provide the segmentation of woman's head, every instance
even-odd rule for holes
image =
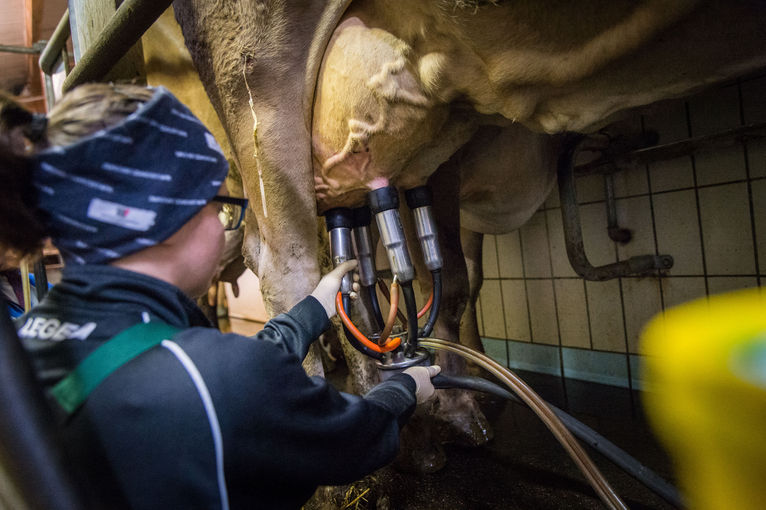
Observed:
[[[53,145],[67,145],[98,130],[118,123],[151,97],[152,92],[144,87],[132,85],[98,85],[83,85],[66,95],[51,113],[52,123],[47,116],[30,112],[8,95],[0,91],[0,179],[3,183],[4,195],[0,203],[0,246],[3,252],[12,251],[15,257],[38,250],[47,236],[43,216],[37,205],[37,195],[32,180],[34,163],[26,156],[36,148],[41,149]]]
[[[71,145],[88,136],[118,124],[152,98],[154,91],[145,87],[127,84],[87,84],[76,88],[64,96],[51,110],[45,134],[38,147]]]
[[[212,135],[188,109],[163,88],[152,89],[129,85],[92,84],[80,87],[65,96],[51,112],[47,127],[37,146],[40,150],[31,158],[31,168],[15,167],[17,174],[30,176],[48,232],[67,263],[107,263],[165,241],[202,209],[217,192],[228,170],[228,165]],[[3,242],[9,241],[3,233]]]

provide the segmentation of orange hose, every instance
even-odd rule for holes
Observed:
[[[343,323],[359,342],[375,352],[382,353],[389,352],[397,348],[401,342],[401,338],[395,337],[381,346],[371,341],[356,327],[348,316],[343,306],[342,295],[339,291],[336,297],[336,307],[339,315]]]
[[[432,288],[429,298],[422,310],[418,311],[417,318],[419,319],[425,315],[432,305],[434,297],[434,292]],[[384,296],[390,303],[391,299],[389,292],[389,289],[387,288],[385,283],[382,279],[378,279],[377,283],[381,288]],[[400,318],[402,322],[406,323],[406,319],[402,316]]]
[[[388,287],[386,285],[384,280],[378,277],[377,283],[380,288],[382,293],[389,304],[391,299]],[[397,306],[397,316],[401,324],[406,328],[407,321],[405,316],[399,311]]]
[[[378,345],[385,345],[393,328],[397,316],[399,297],[399,285],[395,277],[391,287],[390,298],[391,296],[389,313],[384,327],[378,339]]]
[[[421,311],[417,313],[417,318],[419,319],[428,311],[431,306],[433,302],[434,296],[434,292],[432,287],[432,289],[428,300]]]

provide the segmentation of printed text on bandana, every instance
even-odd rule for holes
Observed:
[[[156,212],[149,210],[130,206],[104,200],[97,198],[93,198],[89,205],[87,213],[88,218],[122,227],[127,229],[139,231],[146,231],[155,224]]]

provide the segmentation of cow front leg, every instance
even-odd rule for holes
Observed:
[[[269,317],[273,317],[287,310],[310,293],[319,281],[319,267],[315,225],[310,234],[296,226],[291,235],[282,235],[271,241],[265,237],[266,228],[275,228],[267,218],[256,218],[252,211],[248,210],[245,237],[243,244],[243,254],[246,264],[258,277],[265,308]],[[304,360],[303,365],[308,374],[323,376],[324,372],[318,345],[314,342]],[[297,235],[302,231],[304,235]]]

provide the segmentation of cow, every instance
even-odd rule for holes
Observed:
[[[180,29],[174,18],[172,7],[165,11],[143,36],[141,41],[147,84],[154,86],[164,86],[180,99],[203,123],[220,143],[225,156],[230,164],[230,171],[226,179],[226,186],[231,196],[243,196],[242,181],[238,170],[233,163],[230,146],[225,142],[226,136],[220,121],[205,92],[187,49],[184,45]],[[238,294],[237,280],[246,269],[241,253],[241,246],[245,228],[241,227],[235,231],[227,231],[224,251],[208,294],[199,298],[197,302],[207,317],[217,326],[218,322],[219,282],[229,282],[233,287],[235,294]]]
[[[314,168],[319,209],[339,203],[355,204],[371,180],[382,175],[406,189],[422,182],[473,135],[477,125],[495,124],[494,114],[537,132],[556,133],[567,131],[592,132],[614,119],[615,112],[690,92],[705,85],[763,65],[763,8],[755,3],[678,2],[608,3],[592,2],[546,8],[546,3],[508,2],[461,10],[444,2],[404,4],[355,1],[347,11],[327,49],[317,89],[314,112]],[[524,181],[524,160],[504,168],[488,146],[475,151],[474,162],[486,166],[484,173],[464,168],[460,197],[463,237],[470,261],[479,259],[480,233],[504,233],[519,227],[541,202],[551,180],[551,160],[544,162],[537,172],[539,189]],[[476,327],[470,327],[472,313],[467,314],[461,341],[479,348]],[[472,265],[469,305],[475,301],[480,281],[477,264]],[[525,185],[521,193],[508,190],[508,176]],[[518,199],[528,200],[530,208],[516,203]],[[465,114],[466,102],[475,115]],[[557,141],[542,142],[555,147]]]
[[[191,0],[175,4],[176,18],[208,96],[217,111],[252,206],[248,213],[244,250],[246,264],[258,275],[268,312],[272,315],[287,309],[312,290],[321,275],[320,256],[326,248],[319,214],[333,207],[362,205],[368,190],[382,181],[406,189],[429,182],[436,196],[435,208],[449,276],[435,336],[455,340],[468,295],[468,274],[459,244],[458,198],[466,231],[496,233],[519,227],[543,200],[553,184],[553,157],[561,142],[556,134],[571,131],[590,133],[605,125],[624,110],[681,95],[766,65],[766,11],[759,2],[711,0],[591,0],[584,2],[435,0],[427,3],[401,0],[271,1]],[[353,350],[345,351],[361,392],[377,377],[370,363]],[[443,398],[445,415],[459,408],[467,428],[482,436],[483,421],[469,402],[452,406]],[[312,353],[305,365],[310,373],[322,373],[319,357]],[[476,247],[476,236],[464,236],[467,247]],[[468,264],[476,270],[475,250]]]
[[[142,38],[142,42],[147,80],[152,85],[161,85],[168,88],[187,104],[219,140],[226,142],[226,134],[201,85],[199,77],[183,44],[179,28],[173,19],[172,7],[163,14]],[[473,444],[485,442],[488,438],[489,429],[472,400],[461,392],[442,399],[452,406],[443,405],[443,413],[453,422],[453,428],[462,427],[464,436]],[[421,432],[413,432],[407,450],[413,463],[417,464],[421,470],[430,471],[440,468],[445,460],[439,444],[420,440]],[[237,257],[237,240],[241,238],[241,232],[227,232],[226,250],[216,278],[236,285],[236,280],[244,268],[241,257]],[[351,371],[348,386],[355,391],[363,392],[372,384],[378,372],[353,353],[346,353],[346,364],[356,363],[356,368]],[[231,170],[226,180],[230,193],[241,196],[243,192],[241,179],[229,145],[221,143],[231,164]],[[197,302],[211,319],[216,320],[216,310],[214,294],[217,284],[213,284],[210,294]],[[325,335],[325,349],[329,351],[328,342],[336,346],[334,330]],[[471,412],[467,414],[459,410],[468,403]],[[333,362],[324,356],[325,364]],[[329,260],[325,260],[325,267],[329,266]],[[254,221],[251,215],[247,222]]]

